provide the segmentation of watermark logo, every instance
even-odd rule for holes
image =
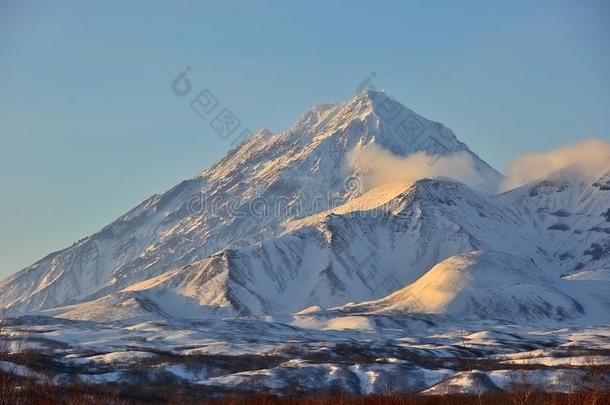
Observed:
[[[213,95],[209,89],[204,89],[191,101],[190,106],[203,120],[219,105],[218,99]]]
[[[187,76],[191,70],[191,66],[187,66],[184,70],[179,73],[174,79],[171,84],[171,88],[173,93],[178,97],[182,97],[186,96],[190,94],[192,90],[192,84],[190,80]]]
[[[207,88],[200,91],[189,103],[191,108],[201,119],[206,120],[211,117],[209,123],[209,127],[220,137],[225,140],[230,140],[231,148],[246,141],[252,137],[253,132],[246,128],[242,128],[242,121],[227,107],[222,105],[218,98],[210,89]],[[189,76],[192,70],[191,66],[186,66],[171,82],[171,90],[174,95],[181,98],[189,96],[193,91],[193,84]]]
[[[373,83],[374,78],[377,76],[375,72],[371,72],[357,87],[356,90],[356,94],[359,94],[365,90],[376,90],[376,88],[374,84]]]
[[[363,192],[363,185],[360,176],[355,175],[351,175],[346,177],[344,181],[345,198],[346,200],[355,197],[359,195]]]
[[[210,126],[220,137],[224,139],[228,139],[237,129],[241,125],[241,121],[227,108],[225,108],[211,121]]]
[[[267,196],[260,194],[247,199],[242,196],[231,196],[219,195],[209,196],[203,191],[191,197],[186,206],[190,216],[208,215],[217,218],[274,218],[282,219],[293,218],[298,218],[338,207],[352,200],[363,192],[363,184],[361,178],[355,175],[350,175],[345,178],[339,191],[325,193],[314,195],[305,194],[292,196],[274,195]],[[261,192],[266,186],[254,181],[249,189]],[[369,209],[365,215],[374,216],[378,214]],[[352,207],[352,211],[358,211],[358,204]]]

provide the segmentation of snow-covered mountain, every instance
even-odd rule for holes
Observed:
[[[499,181],[500,175],[476,156],[443,125],[427,120],[381,93],[366,91],[347,103],[317,106],[303,115],[294,126],[283,133],[274,135],[266,130],[259,131],[253,138],[233,150],[224,158],[194,178],[182,182],[164,194],[153,196],[97,233],[78,242],[66,249],[53,253],[1,283],[1,304],[16,310],[31,311],[84,301],[122,290],[131,284],[157,276],[173,268],[185,265],[227,248],[245,247],[282,233],[284,221],[326,210],[336,201],[347,200],[354,191],[344,183],[350,174],[344,166],[345,155],[356,145],[374,143],[400,156],[419,151],[442,155],[458,152],[470,153],[483,176],[493,182]],[[255,213],[261,202],[267,203],[272,213]]]
[[[440,123],[429,121],[381,93],[366,91],[347,103],[317,106],[302,116],[293,127],[277,135],[263,129],[210,168],[161,195],[155,195],[97,233],[64,250],[52,254],[0,283],[0,303],[14,313],[40,312],[72,319],[113,320],[171,318],[205,318],[304,313],[324,317],[357,313],[384,314],[402,312],[489,319],[502,312],[501,320],[558,320],[601,316],[610,306],[610,266],[610,172],[584,175],[576,170],[565,170],[497,196],[493,193],[503,177],[455,138],[454,134]],[[473,188],[449,178],[422,179],[414,183],[390,182],[366,190],[359,179],[365,174],[345,162],[350,151],[372,145],[401,158],[423,151],[429,156],[467,155],[480,181]]]
[[[498,196],[499,200],[508,205],[522,218],[526,218],[537,234],[541,235],[540,243],[545,255],[552,256],[552,263],[564,277],[580,273],[579,277],[593,276],[592,272],[596,272],[598,277],[610,278],[610,161],[606,172],[590,173],[575,167],[569,167],[553,173],[547,178],[523,186]]]
[[[490,199],[509,221],[504,223],[480,210],[482,217],[468,231],[479,243],[472,243],[473,249],[441,260],[416,281],[378,300],[346,305],[327,312],[315,311],[325,316],[342,317],[357,314],[439,314],[463,321],[483,319],[517,323],[536,321],[564,321],[575,320],[583,324],[607,324],[610,307],[610,233],[608,214],[610,203],[610,173],[587,173],[573,166],[556,172],[547,178],[538,180],[480,202],[481,206],[490,206]],[[466,208],[477,204],[471,201],[457,210],[467,222],[477,216]],[[487,230],[481,225],[489,221]]]

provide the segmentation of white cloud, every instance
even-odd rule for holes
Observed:
[[[397,156],[375,144],[369,144],[364,146],[358,146],[348,154],[347,162],[351,169],[355,170],[363,176],[366,189],[383,184],[396,182],[411,183],[424,178],[448,177],[472,186],[478,186],[483,180],[475,168],[471,155],[465,152],[446,156],[438,155],[429,155],[424,152],[415,153],[405,157]]]
[[[509,190],[534,180],[547,177],[552,173],[565,168],[569,167],[588,174],[595,175],[605,171],[610,170],[610,143],[608,142],[596,139],[589,139],[584,141],[556,149],[548,152],[535,154],[529,154],[516,159],[510,166],[506,174],[506,178],[502,185],[502,190]]]

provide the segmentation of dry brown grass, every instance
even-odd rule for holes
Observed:
[[[457,395],[427,396],[411,394],[397,394],[389,396],[345,396],[280,398],[272,396],[257,396],[229,397],[216,401],[208,401],[209,404],[222,404],[233,405],[252,404],[275,405],[457,405],[482,403],[484,405],[510,405],[514,404],[513,392],[497,392],[495,393],[484,393],[480,395]],[[527,404],[538,405],[583,405],[589,403],[589,393],[560,394],[538,393],[534,392],[528,397]],[[610,391],[598,392],[598,404],[610,404]]]
[[[542,404],[549,405],[593,405],[610,404],[610,392],[608,385],[610,370],[608,366],[597,365],[592,361],[585,365],[588,375],[585,390],[570,394],[548,393],[537,391],[535,386],[520,374],[513,379],[513,383],[508,391],[482,392],[477,388],[477,395],[462,395],[450,394],[434,396],[391,393],[400,388],[400,382],[395,382],[396,387],[388,387],[385,395],[360,396],[322,393],[318,396],[304,395],[296,386],[291,395],[281,397],[264,394],[254,394],[219,391],[203,386],[186,385],[172,380],[129,385],[125,384],[89,385],[78,382],[59,385],[52,381],[53,363],[42,353],[24,349],[18,336],[7,336],[4,332],[4,321],[0,317],[0,362],[19,365],[20,374],[0,370],[0,405],[55,404],[77,405],[100,404],[173,404],[177,405],[214,404],[313,405],[437,405],[471,404],[490,405]],[[475,365],[468,362],[463,368],[474,373]],[[240,369],[244,365],[236,364],[235,368]],[[37,370],[29,373],[22,370]]]
[[[478,395],[461,395],[451,394],[439,396],[428,396],[413,394],[403,394],[363,396],[338,395],[322,396],[290,396],[280,397],[269,395],[255,395],[208,392],[200,392],[198,396],[189,391],[189,387],[176,384],[160,385],[153,387],[113,386],[89,386],[81,384],[74,384],[67,386],[59,386],[51,384],[47,381],[34,381],[30,379],[14,378],[9,381],[9,390],[4,389],[0,394],[0,404],[66,404],[72,405],[103,404],[146,404],[151,403],[179,405],[199,404],[222,405],[260,404],[268,405],[434,405],[482,404],[487,405],[512,405],[518,403],[537,405],[587,405],[610,404],[610,391],[596,389],[570,394],[529,392],[526,400],[519,392],[491,392]],[[217,399],[208,399],[217,395],[223,395]]]

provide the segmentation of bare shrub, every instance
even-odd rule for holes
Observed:
[[[610,400],[605,394],[607,394],[608,381],[610,378],[610,365],[606,364],[598,364],[590,353],[585,359],[586,379],[587,390],[586,392],[585,405],[596,405],[606,403]]]
[[[530,404],[531,397],[537,389],[532,379],[531,370],[527,367],[521,367],[520,369],[510,368],[508,371],[508,375],[510,380],[509,387],[509,393],[511,402],[515,405],[525,405]],[[527,366],[531,363],[528,358],[524,364]]]

